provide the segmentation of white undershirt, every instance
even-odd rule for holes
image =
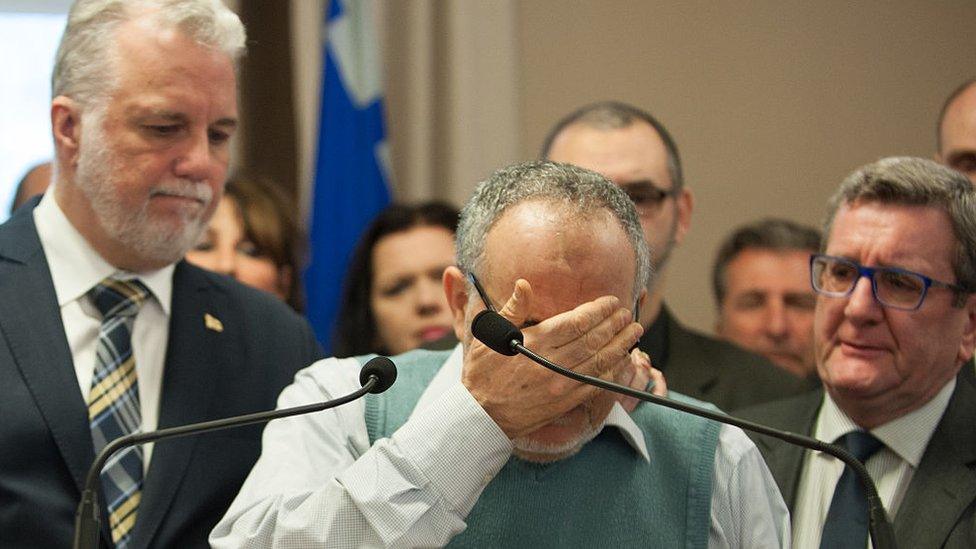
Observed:
[[[136,365],[143,432],[157,428],[163,369],[167,345],[172,288],[173,264],[158,270],[140,273],[132,273],[117,269],[105,261],[73,226],[58,205],[51,188],[47,191],[33,213],[38,235],[46,257],[51,274],[82,398],[86,403],[95,367],[96,352],[101,316],[85,293],[108,276],[123,279],[138,278],[152,291],[152,298],[146,300],[134,320],[132,342]],[[144,468],[148,469],[153,444],[146,444],[144,448]]]
[[[903,416],[869,431],[886,445],[864,464],[877,487],[879,495],[890,519],[894,518],[927,446],[947,407],[956,383],[954,377],[925,405]],[[805,454],[793,515],[793,545],[794,549],[818,548],[835,487],[845,467],[843,462],[825,453],[809,450]],[[842,435],[859,428],[836,404],[827,392],[817,420],[814,435],[819,440],[833,442]],[[871,547],[870,539],[866,547]]]

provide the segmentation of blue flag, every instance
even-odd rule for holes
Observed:
[[[327,41],[324,47],[324,70],[318,149],[309,232],[310,262],[305,274],[308,318],[327,354],[331,354],[331,342],[346,269],[351,252],[365,227],[390,201],[388,182],[388,151],[385,139],[382,102],[381,58],[376,36],[373,2],[369,0],[330,0],[326,21]]]

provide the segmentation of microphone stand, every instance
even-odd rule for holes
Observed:
[[[893,530],[875,486],[863,464],[843,447],[810,437],[772,428],[715,411],[661,397],[567,369],[552,362],[524,346],[521,332],[505,318],[493,311],[486,310],[479,313],[472,323],[472,332],[478,339],[497,352],[510,356],[519,353],[552,371],[580,382],[596,386],[614,392],[723,423],[782,440],[792,444],[824,452],[840,459],[853,470],[865,488],[869,510],[869,532],[874,549],[897,549]],[[504,336],[511,352],[506,353],[504,347],[499,348],[498,341],[492,341],[492,334]]]
[[[284,409],[259,412],[245,415],[169,428],[143,433],[135,433],[114,439],[101,450],[87,473],[84,490],[76,512],[73,549],[94,549],[98,547],[99,532],[101,523],[98,499],[97,481],[106,462],[114,453],[123,448],[164,439],[182,437],[207,432],[271,421],[271,420],[320,411],[342,405],[357,399],[370,392],[381,392],[392,385],[393,381],[385,378],[386,372],[381,369],[377,372],[368,370],[371,362],[382,359],[388,362],[392,369],[392,380],[396,379],[396,372],[392,362],[384,357],[376,357],[368,362],[363,368],[363,386],[354,392],[334,400]]]

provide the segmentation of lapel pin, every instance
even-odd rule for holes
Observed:
[[[205,313],[204,318],[206,328],[213,331],[218,332],[223,332],[223,325],[221,321],[215,317],[208,313]]]

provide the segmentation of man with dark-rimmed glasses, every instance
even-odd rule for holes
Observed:
[[[932,161],[914,158],[888,158],[861,168],[846,179],[831,200],[824,232],[826,239],[821,253],[811,256],[811,283],[818,296],[814,327],[817,368],[825,390],[750,410],[745,416],[847,446],[854,453],[858,447],[894,526],[899,547],[976,547],[976,467],[976,386],[968,361],[972,359],[976,332],[976,191],[965,177]],[[791,510],[794,547],[866,547],[866,528],[855,524],[863,496],[836,459],[759,437],[758,442]]]
[[[640,321],[645,331],[639,343],[640,349],[649,354],[654,365],[665,374],[669,387],[690,396],[713,403],[724,410],[732,410],[796,394],[810,388],[805,382],[783,371],[764,358],[730,343],[689,329],[682,325],[665,303],[664,290],[668,261],[674,248],[681,244],[690,226],[695,199],[684,181],[677,145],[667,129],[652,115],[631,105],[612,101],[587,105],[567,115],[554,125],[544,141],[542,156],[549,160],[568,163],[600,173],[624,191],[633,202],[650,251],[654,275],[648,285],[648,295],[640,310]]]

